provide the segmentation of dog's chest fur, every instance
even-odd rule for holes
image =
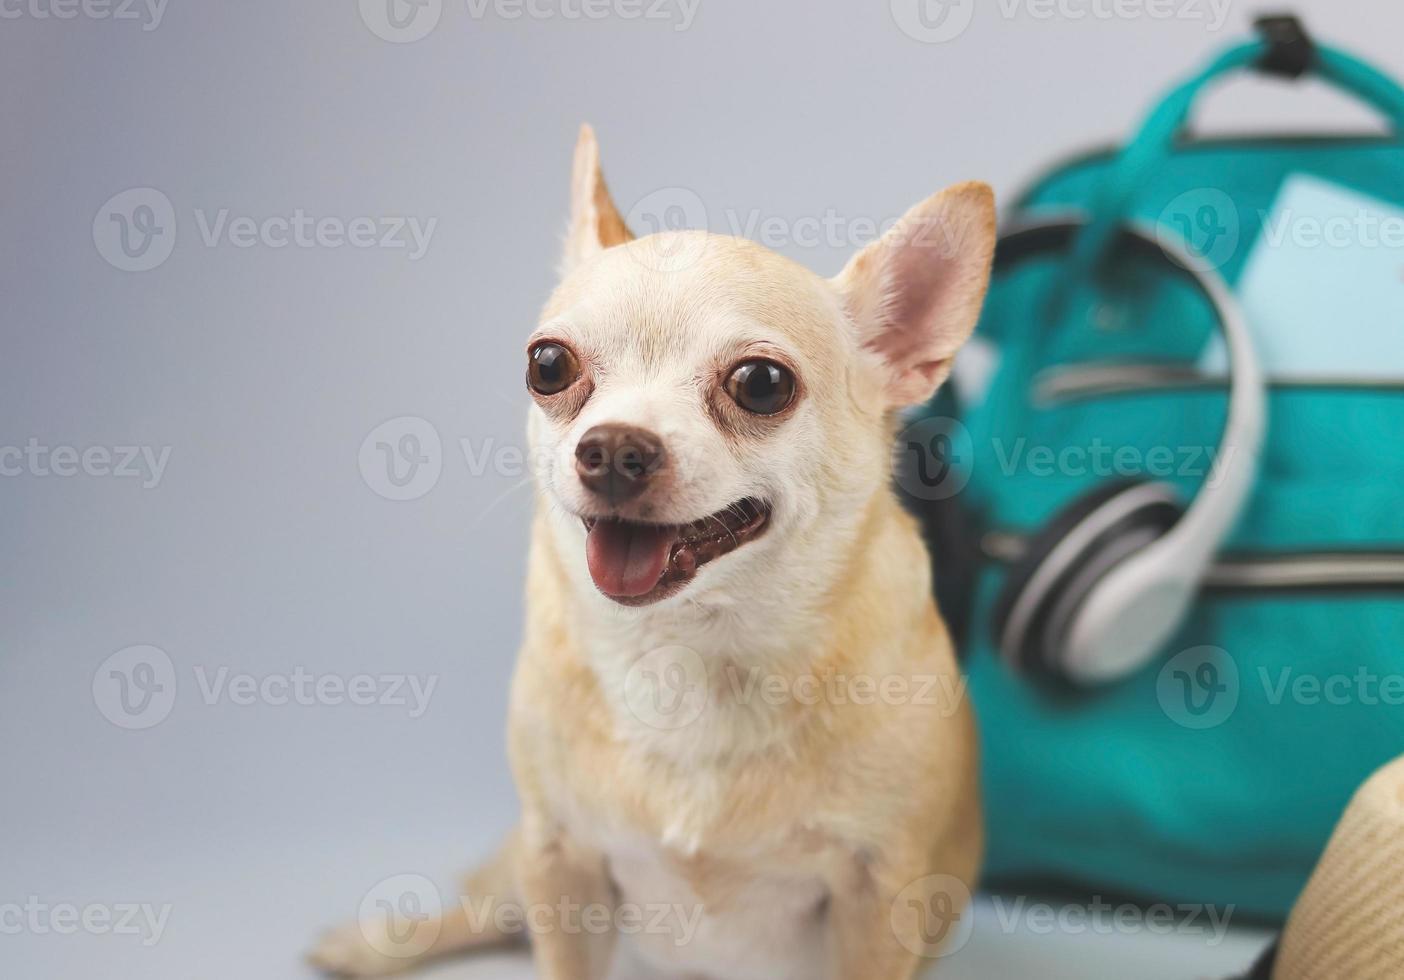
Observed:
[[[614,980],[654,980],[666,977],[707,978],[711,980],[814,980],[822,975],[827,892],[819,877],[797,862],[786,868],[783,854],[797,850],[794,840],[738,841],[724,829],[714,836],[702,825],[726,793],[707,801],[699,794],[658,833],[608,825],[601,815],[581,807],[567,817],[567,832],[603,855],[620,904],[636,916],[639,927],[621,934]]]
[[[644,927],[619,937],[618,980],[677,978],[719,980],[815,980],[823,976],[828,894],[815,865],[829,843],[820,813],[826,808],[814,780],[799,775],[815,771],[808,740],[802,734],[804,718],[768,706],[762,699],[731,697],[759,665],[727,665],[735,671],[724,678],[713,663],[711,683],[720,687],[703,712],[679,730],[659,730],[637,720],[624,705],[594,705],[612,720],[594,731],[578,730],[557,773],[569,774],[550,785],[554,813],[567,837],[602,855],[621,904],[638,911]],[[621,690],[622,680],[611,684],[609,667],[597,659],[593,670],[603,690]]]

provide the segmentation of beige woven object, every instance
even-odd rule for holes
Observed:
[[[1335,830],[1322,857],[1292,911],[1281,941],[1272,980],[1401,980],[1404,976],[1404,760],[1402,756],[1372,775],[1356,793]]]

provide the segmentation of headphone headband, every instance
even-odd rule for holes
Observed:
[[[1266,398],[1263,376],[1243,314],[1224,281],[1175,235],[1147,223],[1125,223],[1114,248],[1161,257],[1194,284],[1212,307],[1229,355],[1229,401],[1218,453],[1217,481],[1206,479],[1182,516],[1164,534],[1118,563],[1096,585],[1070,622],[1062,668],[1073,679],[1094,682],[1120,675],[1151,658],[1180,624],[1215,556],[1245,505],[1256,475],[1265,430]],[[994,261],[997,272],[1030,257],[1070,251],[1089,218],[1079,211],[1035,215],[1002,234]]]

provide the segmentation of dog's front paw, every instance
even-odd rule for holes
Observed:
[[[387,932],[377,931],[375,935],[367,936],[367,929],[376,930],[376,926],[369,923],[353,923],[325,933],[307,957],[308,963],[323,972],[343,977],[371,977],[391,975],[409,969],[416,962],[412,951],[406,951],[404,955],[396,955],[396,942]]]

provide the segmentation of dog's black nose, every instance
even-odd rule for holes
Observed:
[[[576,449],[576,468],[583,485],[613,505],[635,497],[645,489],[651,479],[663,466],[665,455],[661,442],[657,436],[643,429],[621,424],[601,424],[590,429],[581,438]]]

